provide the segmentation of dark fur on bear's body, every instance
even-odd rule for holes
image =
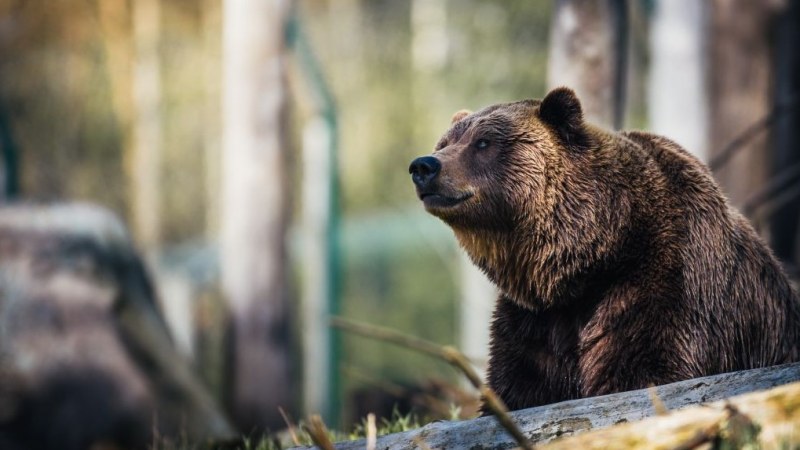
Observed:
[[[579,101],[569,89],[560,88],[543,99],[496,105],[475,113],[459,112],[432,156],[415,160],[410,171],[427,210],[448,223],[473,261],[482,268],[501,291],[492,322],[488,383],[512,409],[645,387],[706,375],[791,362],[800,359],[800,310],[798,300],[780,266],[746,220],[729,206],[705,166],[670,140],[642,132],[611,133],[584,123]]]

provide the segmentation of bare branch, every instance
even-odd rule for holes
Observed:
[[[388,342],[421,352],[446,361],[457,368],[467,377],[470,382],[481,394],[487,407],[496,417],[498,421],[511,435],[520,447],[527,450],[534,448],[513,420],[508,413],[508,409],[502,401],[489,387],[484,384],[466,356],[452,346],[443,346],[393,330],[353,321],[339,317],[335,317],[331,319],[331,326],[366,337]]]

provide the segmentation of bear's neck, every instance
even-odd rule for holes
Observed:
[[[526,308],[535,309],[545,308],[560,301],[568,293],[566,289],[569,281],[559,270],[547,269],[540,256],[542,252],[533,247],[531,240],[513,239],[516,234],[485,231],[465,230],[453,229],[461,246],[472,260],[505,295]]]
[[[587,288],[600,278],[613,263],[614,254],[619,242],[616,238],[623,236],[618,224],[614,224],[603,220],[586,229],[582,236],[573,238],[579,245],[567,242],[566,233],[553,230],[542,232],[533,231],[539,227],[526,224],[511,232],[467,229],[452,227],[461,246],[473,261],[505,295],[520,305],[532,310],[543,310],[555,305],[564,305],[585,295]],[[598,233],[600,229],[609,233]]]

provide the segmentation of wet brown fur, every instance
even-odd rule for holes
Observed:
[[[663,137],[641,132],[612,133],[584,123],[579,102],[573,92],[561,87],[543,99],[496,105],[472,114],[456,113],[451,129],[442,137],[433,155],[443,166],[430,189],[447,198],[466,199],[453,207],[426,201],[426,209],[450,225],[464,250],[501,290],[492,321],[488,383],[512,409],[633,389],[712,374],[791,362],[799,360],[800,314],[799,302],[779,264],[745,219],[728,205],[707,168],[675,143]],[[490,142],[486,148],[478,149],[480,138]]]

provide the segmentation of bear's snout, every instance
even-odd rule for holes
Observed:
[[[412,161],[408,171],[412,176],[412,180],[419,189],[425,189],[432,180],[437,176],[441,169],[441,164],[439,160],[432,156],[423,156]]]

